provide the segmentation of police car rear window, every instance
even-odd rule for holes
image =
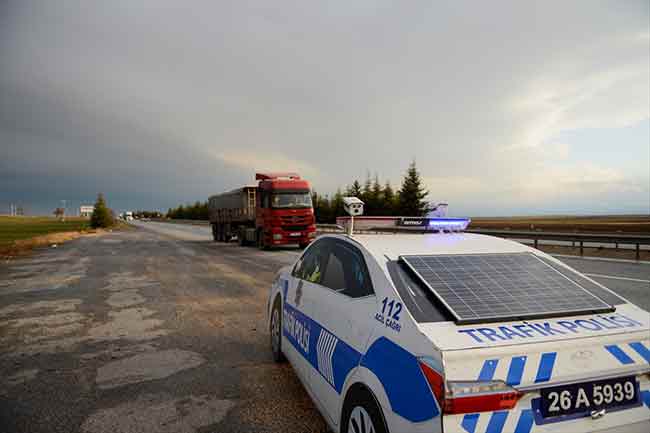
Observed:
[[[614,311],[613,305],[624,303],[622,299],[569,269],[529,253],[512,254],[493,254],[404,256],[389,265],[389,271],[397,289],[415,318],[421,322],[452,320],[458,324],[557,316],[582,313]]]
[[[422,323],[434,322],[453,321],[454,317],[447,311],[442,303],[436,298],[434,294],[421,284],[405,266],[395,261],[388,261],[387,266],[388,270],[395,287],[404,302],[405,306],[417,322]]]

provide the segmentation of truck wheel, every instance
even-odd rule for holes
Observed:
[[[213,241],[218,241],[218,237],[217,226],[214,224],[211,225],[212,231]]]
[[[245,231],[244,229],[240,229],[237,236],[238,236],[238,242],[240,246],[246,246],[247,244],[247,242],[245,236]]]
[[[309,244],[310,243],[299,243],[299,247],[301,250],[306,248]]]
[[[227,243],[230,241],[231,234],[230,231],[230,226],[229,224],[225,224],[223,228],[223,241]]]
[[[263,230],[259,230],[257,233],[257,244],[259,249],[262,250],[268,250],[268,248]]]

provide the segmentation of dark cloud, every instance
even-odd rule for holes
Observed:
[[[184,201],[192,201],[252,180],[255,168],[302,170],[320,191],[330,191],[369,171],[396,182],[411,159],[416,158],[435,198],[456,202],[462,211],[496,213],[566,208],[572,202],[576,212],[648,209],[648,173],[635,165],[640,155],[630,154],[628,166],[609,167],[590,160],[590,153],[571,154],[560,165],[552,152],[562,131],[594,127],[625,128],[648,118],[650,36],[648,2],[558,3],[439,4],[427,2],[283,3],[231,2],[45,2],[17,1],[0,5],[0,181],[0,207],[16,200],[39,212],[51,209],[59,199],[90,201],[99,190],[105,192],[116,209],[165,207]],[[608,187],[593,185],[605,175]]]

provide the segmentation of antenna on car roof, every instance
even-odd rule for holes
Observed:
[[[348,235],[353,237],[354,219],[355,216],[360,216],[363,214],[363,210],[364,202],[356,197],[343,197],[344,210],[351,216],[350,223],[348,226]]]

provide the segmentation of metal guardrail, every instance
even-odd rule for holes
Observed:
[[[532,240],[535,248],[537,248],[539,241],[558,241],[571,242],[579,245],[581,257],[584,253],[584,243],[614,244],[616,249],[620,245],[635,245],[636,260],[640,260],[640,256],[641,246],[650,246],[650,236],[641,234],[603,233],[602,234],[590,233],[554,232],[486,229],[469,229],[465,232],[496,236],[506,238],[528,240]],[[210,223],[208,221],[194,220],[152,219],[152,221],[170,222],[183,224],[206,225]],[[335,224],[317,224],[317,230],[320,232],[342,232],[341,227]],[[375,230],[378,232],[383,230]]]
[[[526,231],[506,230],[484,229],[469,229],[465,232],[489,235],[498,237],[528,240],[532,240],[535,248],[538,248],[539,241],[557,241],[572,242],[574,246],[579,244],[580,252],[580,256],[584,255],[585,243],[608,244],[613,244],[617,250],[619,245],[635,245],[636,260],[640,260],[640,254],[641,246],[650,246],[650,236],[646,235],[638,235],[615,233],[604,233],[600,234],[592,233],[547,232],[539,231]],[[318,230],[322,232],[341,232],[341,228],[334,224],[317,224]],[[375,230],[379,232],[385,230]]]
[[[567,242],[578,243],[580,250],[580,255],[584,254],[584,244],[589,243],[614,244],[617,249],[619,244],[628,245],[635,245],[636,256],[636,260],[640,260],[640,245],[646,246],[650,244],[650,236],[644,235],[620,234],[621,233],[609,234],[575,233],[559,232],[527,231],[504,230],[483,229],[470,229],[466,232],[496,236],[506,238],[525,239],[532,240],[536,249],[540,240],[563,241]]]

